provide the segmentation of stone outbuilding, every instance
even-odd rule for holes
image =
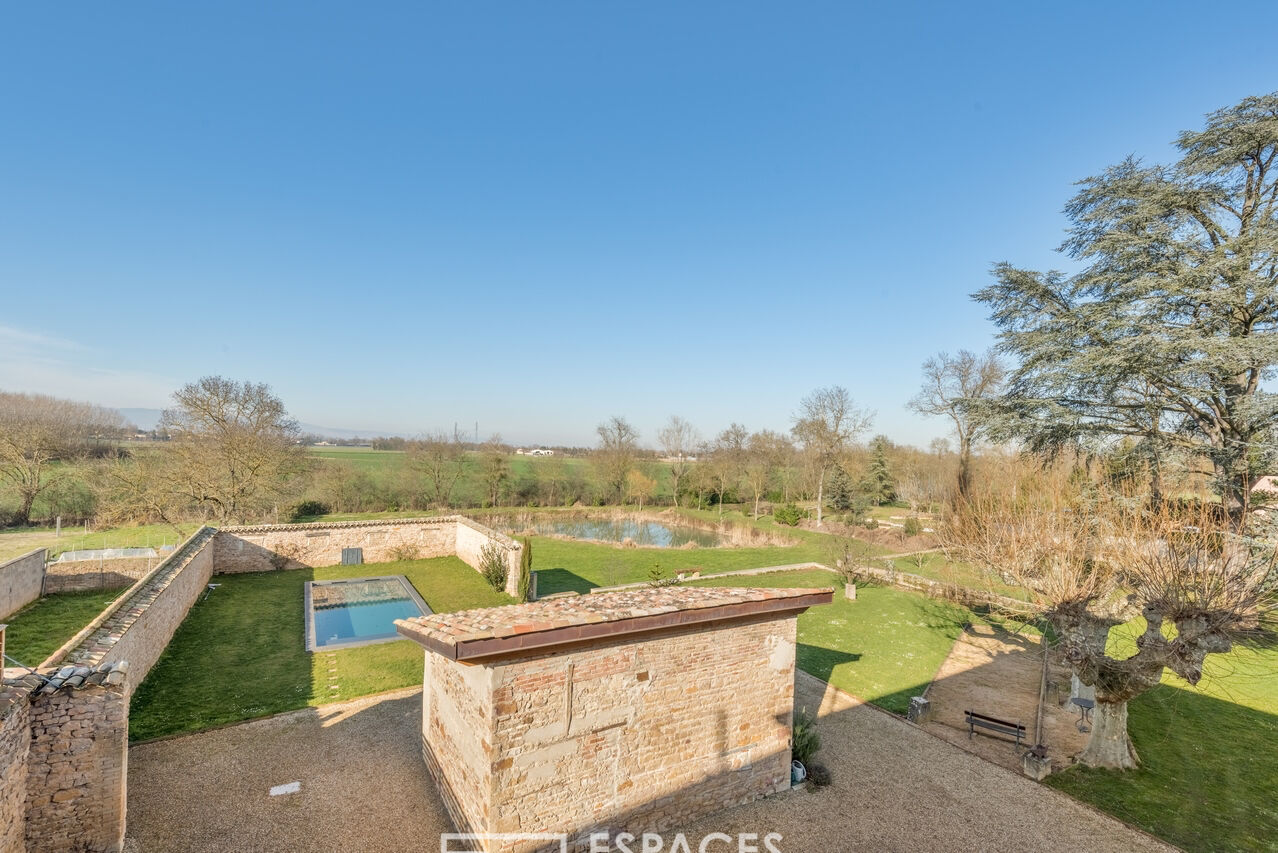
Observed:
[[[518,839],[519,834],[566,833],[571,846],[579,846],[594,833],[642,832],[678,827],[706,814],[766,796],[789,787],[797,615],[809,606],[831,602],[832,590],[661,587],[624,590],[398,621],[398,631],[425,647],[422,742],[425,761],[458,831],[488,835],[487,850],[532,850],[546,843]]]

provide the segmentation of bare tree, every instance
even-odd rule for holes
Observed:
[[[464,470],[465,460],[465,450],[459,434],[455,431],[451,436],[441,431],[436,431],[427,434],[409,443],[407,453],[408,464],[415,470],[424,475],[430,487],[433,506],[446,507],[451,501],[453,491]]]
[[[743,478],[753,495],[753,516],[756,521],[760,514],[760,501],[774,480],[777,470],[788,451],[793,450],[789,440],[781,434],[768,430],[762,430],[751,435],[747,441],[743,470]]]
[[[817,527],[822,524],[825,477],[829,470],[859,434],[867,431],[873,420],[873,413],[857,407],[846,389],[839,385],[816,389],[801,401],[799,411],[794,417],[793,434],[803,446],[813,465],[817,478]]]
[[[85,454],[96,439],[117,437],[125,422],[118,412],[98,406],[41,395],[0,392],[0,479],[10,484],[18,494],[19,506],[13,518],[15,524],[29,524],[33,504],[38,496],[58,483],[70,469],[53,463],[68,462]]]
[[[222,521],[241,521],[261,515],[274,504],[293,495],[301,484],[301,476],[308,468],[304,450],[299,444],[297,424],[267,385],[209,376],[186,385],[173,394],[175,406],[164,411],[159,427],[172,437],[164,477],[170,489]]]
[[[502,494],[510,479],[511,471],[506,449],[499,434],[495,434],[480,448],[480,459],[481,477],[485,487],[490,506],[499,506]]]
[[[745,427],[734,422],[731,426],[720,432],[711,446],[708,459],[704,461],[709,475],[712,491],[717,497],[719,515],[722,519],[724,502],[728,493],[737,487],[742,476],[746,454],[746,446],[749,434]]]
[[[922,389],[909,403],[911,409],[925,415],[948,417],[952,422],[959,445],[958,496],[965,499],[971,492],[971,454],[973,442],[980,436],[982,428],[979,412],[981,401],[997,396],[1001,391],[1006,371],[993,349],[979,355],[961,349],[954,357],[942,352],[924,362]]]
[[[1127,701],[1159,684],[1165,668],[1194,685],[1200,680],[1206,655],[1228,652],[1236,642],[1268,631],[1278,605],[1278,565],[1273,544],[1230,535],[1226,520],[1206,506],[1194,510],[1150,509],[1147,503],[1091,489],[1085,493],[1024,482],[1015,489],[1002,488],[1001,493],[978,496],[958,505],[943,528],[942,539],[951,555],[988,567],[1002,578],[1028,590],[1031,602],[1057,633],[1060,653],[1081,681],[1096,688],[1093,732],[1079,759],[1085,765],[1120,769],[1137,767],[1140,762],[1127,731]],[[1136,654],[1122,659],[1110,655],[1110,630],[1143,616],[1145,630],[1136,637]]]
[[[605,486],[618,504],[624,503],[627,485],[627,475],[634,465],[637,452],[638,432],[621,416],[614,416],[596,427],[600,441],[596,457]]]
[[[679,416],[672,416],[665,427],[658,432],[658,443],[670,467],[672,479],[672,486],[675,508],[679,506],[680,485],[692,462],[692,458],[701,442],[701,438],[694,426]]]

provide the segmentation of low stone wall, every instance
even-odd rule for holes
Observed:
[[[129,557],[102,560],[66,561],[49,563],[45,568],[44,595],[76,591],[113,589],[129,586],[148,574],[162,559],[158,557]]]
[[[0,687],[0,851],[24,851],[26,794],[27,790],[28,756],[30,741],[30,708],[25,691]]]
[[[230,527],[219,529],[214,541],[214,561],[217,573],[254,572],[335,565],[340,563],[343,548],[362,548],[365,563],[387,562],[402,559],[422,559],[453,555],[479,570],[482,547],[492,542],[505,550],[507,565],[507,592],[515,595],[518,585],[518,568],[523,546],[509,537],[461,516],[444,516],[425,518]]]
[[[149,574],[137,583],[83,631],[42,666],[49,667],[63,662],[91,667],[124,661],[129,663],[129,677],[125,684],[126,697],[142,681],[169,642],[189,610],[206,588],[214,569],[214,549],[212,545],[217,530],[203,526]]]
[[[42,548],[0,564],[0,621],[42,595],[47,550]]]

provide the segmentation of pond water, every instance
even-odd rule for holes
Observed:
[[[504,519],[499,525],[509,533],[520,533],[530,529],[541,535],[555,535],[590,541],[621,543],[630,539],[636,546],[666,548],[678,548],[693,542],[699,547],[716,547],[724,543],[722,538],[716,533],[691,527],[638,519],[534,518],[528,519]]]

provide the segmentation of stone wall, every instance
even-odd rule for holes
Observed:
[[[30,740],[30,708],[25,691],[0,686],[0,852],[24,851],[26,793],[27,789],[28,755]]]
[[[518,584],[518,568],[523,546],[511,538],[460,516],[445,516],[428,518],[230,527],[219,530],[214,542],[214,560],[217,573],[255,572],[340,564],[342,548],[362,547],[364,563],[375,563],[406,559],[421,559],[455,555],[474,568],[479,569],[481,547],[491,542],[505,550],[508,564],[507,591],[514,595]]]
[[[162,560],[158,557],[129,557],[101,560],[63,561],[49,563],[45,569],[44,595],[75,591],[112,589],[130,586],[146,575]]]
[[[30,696],[30,749],[26,787],[25,835],[28,851],[120,851],[125,831],[128,701],[123,685],[125,673],[108,666],[97,670],[83,669],[57,687],[47,686]]]
[[[496,835],[566,831],[577,845],[587,844],[592,832],[655,831],[689,823],[709,813],[751,801],[789,787],[797,613],[811,604],[829,602],[829,590],[667,589],[610,593],[494,609],[482,616],[442,614],[397,622],[400,632],[426,646],[422,741],[424,759],[458,830],[490,834],[489,851],[523,851],[519,843]]]
[[[126,697],[142,681],[169,642],[189,610],[204,591],[214,570],[214,528],[202,527],[143,579],[118,599],[80,635],[59,659],[57,655],[44,663],[49,666],[65,662],[90,667],[125,661],[129,664],[129,676],[125,685]]]
[[[37,598],[42,594],[47,549],[42,548],[0,564],[0,620],[2,620]]]

